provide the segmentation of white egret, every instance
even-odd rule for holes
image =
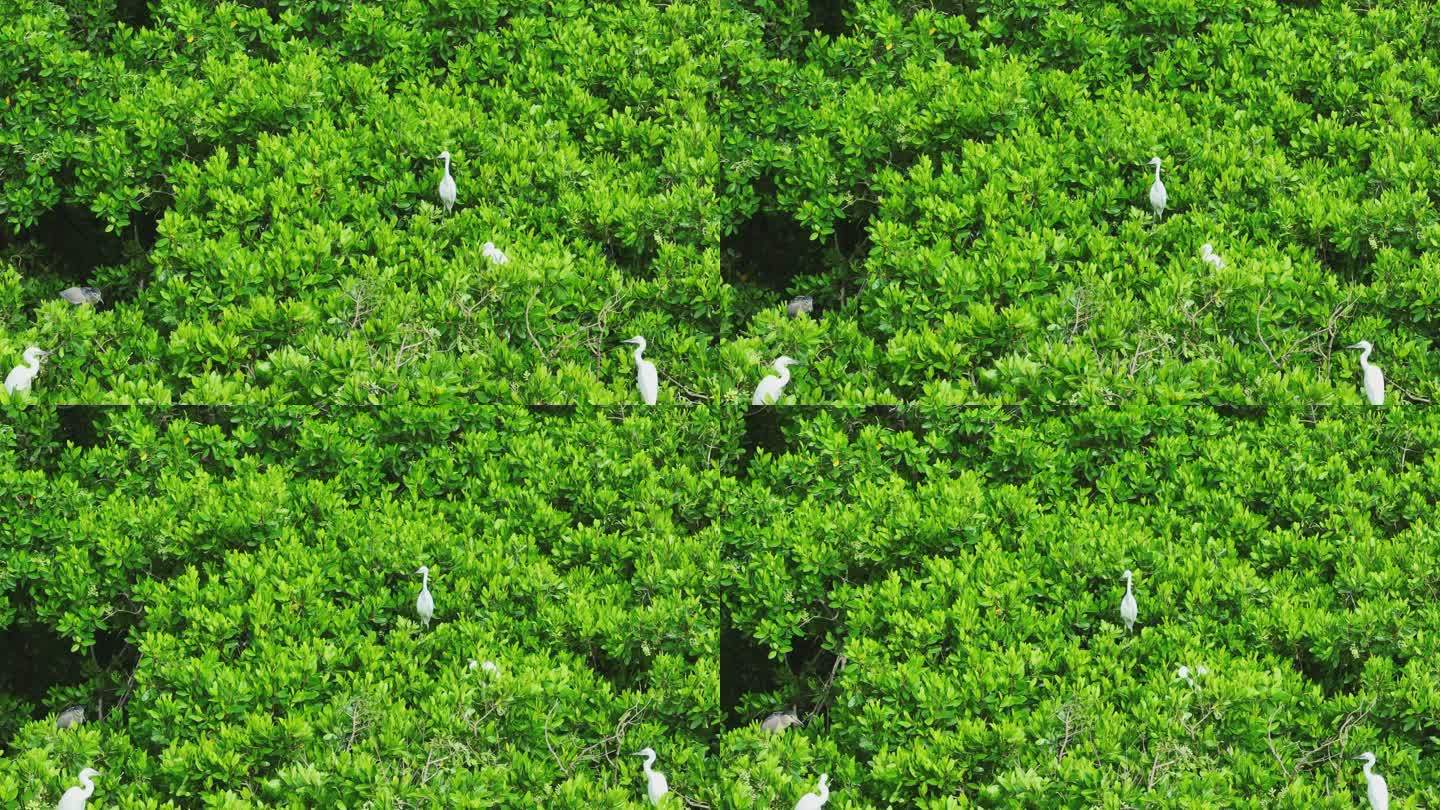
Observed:
[[[448,214],[451,210],[456,200],[456,184],[450,172],[451,157],[448,150],[443,152],[436,158],[445,160],[444,175],[439,184],[438,191],[439,197]]]
[[[1155,167],[1155,179],[1149,191],[1149,199],[1154,215],[1158,218],[1162,215],[1167,203],[1167,193],[1164,185],[1160,178],[1161,166],[1161,161],[1160,157],[1154,157],[1149,163]]]
[[[1138,615],[1137,603],[1132,590],[1132,572],[1128,569],[1123,572],[1123,577],[1126,581],[1126,593],[1121,602],[1120,611],[1121,617],[1126,627],[1127,632],[1131,631]]]
[[[416,601],[416,609],[424,627],[427,628],[434,613],[434,604],[432,596],[428,589],[428,567],[423,565],[414,572],[423,575],[422,589]]]
[[[1367,795],[1372,810],[1388,810],[1389,804],[1389,798],[1388,787],[1383,777],[1371,771],[1377,759],[1372,752],[1366,752],[1355,759],[1364,761],[1363,771],[1367,784]]]
[[[1363,382],[1365,394],[1371,405],[1380,406],[1384,404],[1385,388],[1384,376],[1381,368],[1368,362],[1373,348],[1372,344],[1363,340],[1346,347],[1352,349],[1362,349],[1360,363],[1363,373]]]
[[[792,318],[798,317],[802,314],[813,314],[814,304],[813,296],[796,296],[790,301],[787,307],[787,314]]]
[[[493,242],[486,242],[482,247],[482,254],[493,263],[499,265],[503,265],[509,262],[508,256],[495,246]]]
[[[1206,243],[1202,245],[1201,254],[1202,260],[1210,264],[1217,269],[1223,269],[1225,266],[1225,262],[1219,255],[1214,252],[1213,247],[1210,243]]]
[[[656,404],[658,393],[658,377],[655,365],[641,356],[647,347],[646,339],[641,336],[636,336],[622,342],[636,345],[634,355],[637,371],[637,384],[643,400],[648,405]]]
[[[491,675],[498,675],[498,667],[494,662],[488,660],[482,663],[478,662],[474,659],[469,659],[468,666],[469,670],[481,669]]]
[[[769,732],[780,732],[791,726],[803,725],[794,707],[787,711],[771,713],[762,723],[762,730]]]
[[[83,724],[85,719],[84,708],[81,706],[71,706],[64,710],[58,717],[56,723],[57,728],[61,729],[65,729],[75,725]]]
[[[829,797],[828,780],[828,774],[821,774],[818,781],[819,793],[808,793],[801,798],[795,806],[795,810],[820,810],[827,802]]]
[[[32,346],[26,349],[23,354],[23,364],[14,368],[7,376],[4,383],[5,390],[9,394],[29,392],[33,380],[40,370],[42,360],[51,353]]]
[[[63,299],[76,306],[89,305],[96,305],[103,302],[101,291],[92,287],[71,287],[61,291],[60,295]]]
[[[647,778],[647,793],[652,805],[659,805],[662,799],[669,791],[668,783],[663,773],[652,769],[653,764],[657,756],[654,750],[648,747],[634,753],[634,755],[645,757],[646,761],[643,766],[643,770]]]
[[[82,786],[72,787],[65,792],[57,805],[55,810],[84,810],[87,802],[94,791],[93,777],[98,776],[99,772],[91,768],[85,768],[77,776]]]
[[[790,380],[790,373],[787,367],[798,362],[787,356],[782,356],[773,362],[772,366],[779,376],[767,375],[759,384],[755,390],[752,400],[752,405],[764,405],[778,403],[786,386]]]
[[[1189,667],[1182,665],[1177,671],[1177,678],[1186,681],[1190,686],[1194,687],[1197,685]],[[1194,676],[1198,677],[1202,677],[1208,674],[1207,668],[1202,665],[1197,667],[1194,671]]]

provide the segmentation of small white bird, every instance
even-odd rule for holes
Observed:
[[[789,366],[798,362],[787,356],[782,356],[771,363],[778,376],[770,375],[764,377],[755,390],[752,400],[752,405],[766,405],[778,403],[786,386],[790,380]]]
[[[79,773],[78,778],[82,786],[72,787],[66,790],[56,807],[56,810],[84,810],[88,800],[94,791],[94,784],[92,778],[99,775],[99,772],[91,768],[85,768]]]
[[[1131,631],[1138,615],[1137,603],[1132,590],[1132,572],[1127,569],[1122,575],[1126,582],[1126,593],[1121,602],[1120,611],[1121,617],[1126,627],[1127,632]]]
[[[423,626],[427,628],[434,613],[434,604],[432,596],[428,589],[428,567],[423,565],[414,572],[423,575],[422,589],[416,601],[416,609]]]
[[[445,160],[444,174],[438,188],[438,195],[448,214],[451,210],[456,200],[456,184],[450,172],[451,157],[448,151],[443,151],[437,158]]]
[[[71,706],[64,710],[58,717],[56,723],[57,728],[61,729],[65,729],[75,725],[83,724],[85,719],[84,708],[81,706]]]
[[[1372,752],[1366,752],[1355,759],[1364,761],[1363,771],[1367,784],[1367,795],[1372,810],[1388,810],[1389,804],[1389,798],[1388,787],[1383,777],[1371,771],[1377,759]]]
[[[762,730],[769,732],[781,732],[791,726],[803,725],[794,707],[788,711],[776,712],[768,716],[762,723]]]
[[[76,306],[91,305],[96,305],[103,302],[101,290],[91,287],[81,287],[75,286],[61,291],[60,296],[68,302]]]
[[[643,766],[643,770],[647,778],[647,792],[652,805],[659,805],[662,799],[669,791],[668,783],[663,773],[652,769],[653,764],[656,758],[656,754],[654,750],[648,747],[634,753],[634,755],[645,757],[646,761]]]
[[[795,810],[820,810],[827,802],[829,797],[828,780],[828,774],[821,774],[818,781],[819,793],[808,793],[801,798],[795,806]]]
[[[1360,363],[1363,373],[1363,384],[1366,397],[1371,405],[1380,406],[1384,404],[1385,390],[1384,376],[1381,368],[1369,362],[1369,357],[1373,349],[1372,343],[1363,340],[1346,347],[1352,349],[1362,349]]]
[[[789,317],[796,318],[803,314],[809,314],[813,313],[814,305],[814,300],[812,296],[798,296],[791,299],[787,306],[787,313]]]
[[[1190,671],[1188,666],[1182,665],[1177,669],[1177,678],[1186,681],[1189,685],[1194,686],[1194,682],[1191,676]]]
[[[1160,178],[1161,166],[1161,160],[1158,156],[1148,162],[1155,167],[1155,179],[1149,191],[1149,199],[1154,215],[1158,218],[1162,215],[1166,207],[1167,199],[1167,193],[1164,185]]]
[[[482,254],[493,263],[499,265],[503,265],[509,262],[508,256],[495,246],[493,242],[486,242],[482,247]]]
[[[498,666],[492,661],[487,660],[482,664],[473,659],[469,659],[468,666],[469,670],[481,669],[491,675],[498,675]]]
[[[1224,269],[1225,263],[1221,257],[1213,251],[1213,246],[1209,243],[1202,244],[1201,254],[1202,260],[1210,264],[1217,269]]]
[[[30,392],[32,381],[40,371],[42,359],[46,357],[51,353],[32,346],[26,349],[23,354],[23,363],[12,370],[7,376],[4,383],[5,390],[9,394]]]
[[[646,338],[640,336],[636,336],[622,342],[637,345],[633,354],[637,370],[637,385],[643,400],[648,405],[656,404],[658,393],[658,376],[656,367],[652,362],[644,359],[642,355],[647,346]]]

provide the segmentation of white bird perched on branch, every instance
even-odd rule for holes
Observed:
[[[769,732],[781,732],[790,726],[804,725],[798,717],[798,713],[793,706],[789,711],[775,712],[768,716],[762,723],[762,730]]]
[[[482,247],[482,254],[493,263],[499,265],[503,265],[509,262],[508,256],[495,246],[493,242],[486,242]]]
[[[84,287],[74,286],[61,291],[60,296],[68,302],[76,306],[89,305],[96,305],[103,302],[101,290],[91,287]]]
[[[1389,804],[1389,798],[1388,787],[1383,777],[1371,771],[1377,759],[1372,752],[1366,752],[1355,759],[1364,761],[1363,771],[1367,784],[1367,794],[1372,810],[1388,810]]]
[[[65,729],[75,725],[83,724],[85,719],[84,707],[80,706],[72,706],[65,709],[58,717],[56,723],[57,728],[61,729]]]
[[[763,378],[755,390],[752,400],[752,405],[765,405],[778,403],[786,386],[790,380],[789,366],[798,362],[787,356],[781,356],[771,364],[778,375],[769,375]]]
[[[821,774],[818,781],[819,793],[808,793],[801,798],[795,806],[795,810],[820,810],[827,802],[829,797],[828,780],[828,774]]]
[[[657,755],[652,748],[647,747],[635,753],[634,755],[645,757],[646,761],[643,766],[643,770],[647,778],[647,793],[651,803],[658,806],[663,798],[669,791],[668,783],[663,773],[651,769]]]
[[[1127,569],[1121,574],[1126,581],[1126,593],[1122,600],[1120,608],[1121,618],[1125,625],[1127,632],[1131,631],[1138,616],[1138,606],[1132,590],[1132,572]]]
[[[648,405],[656,404],[658,393],[658,376],[656,366],[650,361],[644,359],[642,355],[647,346],[646,338],[640,336],[636,336],[622,342],[637,345],[633,354],[637,370],[637,385],[643,400]]]
[[[1385,382],[1381,368],[1368,362],[1373,348],[1372,344],[1363,340],[1346,347],[1352,349],[1358,349],[1363,350],[1359,360],[1363,373],[1363,385],[1367,399],[1371,405],[1380,406],[1384,404],[1385,390]]]
[[[84,810],[87,802],[94,791],[93,777],[98,776],[99,772],[91,768],[85,768],[77,776],[82,786],[72,787],[66,790],[56,807],[56,810]]]
[[[491,675],[498,675],[498,666],[492,661],[488,660],[482,663],[478,662],[474,659],[469,659],[468,666],[469,670],[481,669]]]
[[[814,300],[812,296],[798,296],[791,299],[787,306],[787,313],[789,317],[794,318],[798,317],[802,314],[809,314],[813,313],[814,305]]]
[[[1213,247],[1209,242],[1202,245],[1201,254],[1202,260],[1208,263],[1217,269],[1223,269],[1225,266],[1225,262],[1219,255],[1214,252]]]
[[[5,390],[8,394],[23,393],[30,391],[33,380],[40,370],[42,360],[51,353],[32,346],[23,351],[23,365],[16,366],[7,376],[4,383]]]
[[[438,195],[448,214],[456,201],[456,185],[450,171],[451,156],[447,149],[436,157],[445,161],[444,174],[438,186]]]
[[[432,596],[428,589],[428,567],[423,565],[414,572],[423,575],[422,589],[416,601],[416,609],[423,626],[427,628],[434,613],[434,604]]]
[[[1167,193],[1164,185],[1160,178],[1161,166],[1161,160],[1158,156],[1148,162],[1155,167],[1155,179],[1149,191],[1149,200],[1154,214],[1158,219],[1162,215],[1166,207],[1167,199]]]

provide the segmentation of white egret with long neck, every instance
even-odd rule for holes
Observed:
[[[789,366],[798,362],[787,356],[782,356],[773,362],[772,367],[778,374],[764,377],[755,390],[752,400],[752,405],[766,405],[778,403],[786,386],[790,380]]]
[[[416,601],[416,609],[424,627],[427,628],[434,613],[434,605],[433,598],[428,588],[428,567],[423,565],[415,571],[423,576],[422,589]]]
[[[91,768],[85,768],[78,774],[78,780],[82,786],[71,787],[65,792],[57,805],[55,810],[85,810],[87,802],[93,793],[95,788],[92,778],[98,776],[99,772]]]
[[[828,774],[821,774],[818,783],[819,793],[808,793],[799,800],[795,806],[795,810],[820,810],[827,802],[829,797]]]
[[[640,336],[636,336],[622,342],[636,345],[633,355],[637,370],[637,385],[643,400],[648,405],[656,404],[658,393],[658,376],[656,366],[642,356],[647,346],[646,338]]]
[[[1372,810],[1388,810],[1389,804],[1389,798],[1388,787],[1383,777],[1376,773],[1372,769],[1376,761],[1375,755],[1371,752],[1366,752],[1355,759],[1364,761],[1363,771],[1367,786],[1367,796]]]
[[[509,260],[508,256],[491,242],[486,242],[482,247],[482,254],[494,264],[501,265],[507,264]]]
[[[1138,608],[1132,587],[1132,580],[1133,576],[1131,570],[1125,570],[1122,575],[1126,582],[1126,592],[1122,600],[1120,608],[1121,618],[1125,625],[1127,632],[1131,631],[1138,616]]]
[[[26,349],[22,355],[23,361],[22,365],[16,366],[7,376],[4,383],[5,391],[10,394],[30,392],[32,382],[40,370],[42,360],[51,353],[33,346]]]
[[[1209,243],[1202,244],[1201,254],[1202,260],[1213,266],[1216,269],[1224,269],[1225,263],[1223,259],[1218,254],[1214,252],[1213,246]]]
[[[457,200],[456,185],[450,170],[451,156],[448,150],[442,152],[437,158],[445,161],[444,174],[438,186],[438,195],[448,214]]]
[[[659,805],[662,799],[669,791],[668,783],[663,773],[652,769],[657,756],[655,751],[648,747],[634,753],[634,755],[645,757],[645,762],[643,766],[643,771],[647,779],[647,794],[652,805]]]
[[[1373,349],[1372,343],[1363,340],[1346,347],[1350,349],[1358,349],[1362,350],[1359,363],[1362,367],[1364,392],[1371,405],[1380,406],[1384,404],[1385,390],[1384,376],[1381,368],[1368,361]]]
[[[1166,208],[1167,198],[1167,193],[1164,185],[1160,178],[1161,166],[1161,161],[1160,157],[1155,157],[1148,163],[1154,166],[1155,170],[1154,181],[1149,191],[1149,200],[1155,217],[1160,218]]]

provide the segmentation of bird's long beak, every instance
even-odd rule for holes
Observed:
[[[1346,346],[1346,348],[1353,349],[1363,348],[1357,343],[1358,344],[1353,344]]]

